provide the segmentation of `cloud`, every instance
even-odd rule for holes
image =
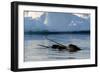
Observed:
[[[44,12],[37,12],[29,11],[25,11],[24,14],[25,17],[33,17],[31,18],[35,19],[41,16],[41,14],[42,16]]]
[[[85,14],[76,13],[72,15],[75,15],[84,19],[87,19],[91,16],[89,14]]]

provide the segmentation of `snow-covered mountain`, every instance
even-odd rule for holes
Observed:
[[[90,28],[90,24],[88,19],[84,19],[75,15],[74,15],[70,13],[64,14],[66,13],[48,13],[48,19],[47,17],[48,23],[47,23],[49,27],[50,32],[51,31],[54,30],[55,31],[76,31],[85,30],[89,30]],[[50,30],[51,28],[52,30]]]
[[[39,17],[35,19],[33,19],[30,17],[24,17],[25,31],[49,31],[53,32],[53,31],[57,32],[61,32],[76,31],[86,31],[90,30],[90,18],[82,18],[74,14],[70,13],[55,13],[47,12],[49,13],[45,13]]]
[[[33,31],[42,31],[47,30],[47,28],[44,23],[36,19],[32,19],[32,17],[25,17],[24,20],[24,31],[26,32],[31,31],[35,32]]]

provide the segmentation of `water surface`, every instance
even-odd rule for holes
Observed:
[[[43,61],[58,60],[62,60],[67,59],[65,60],[76,59],[86,59],[90,58],[90,38],[89,34],[54,34],[46,35],[42,34],[38,35],[40,34],[36,34],[28,35],[30,34],[25,34],[24,37],[24,60],[25,62],[30,61]],[[56,43],[50,41],[45,38],[48,37],[48,38],[60,43],[65,45],[68,46],[68,44],[72,44],[76,45],[82,49],[83,50],[77,51],[79,52],[70,53],[67,51],[66,50],[60,51],[56,49],[42,47],[38,45],[40,44],[43,45],[50,46]]]

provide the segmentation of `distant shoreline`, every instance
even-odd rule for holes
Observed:
[[[90,34],[90,31],[75,31],[63,32],[42,32],[44,31],[40,32],[36,32],[30,31],[28,32],[24,32],[24,34]]]

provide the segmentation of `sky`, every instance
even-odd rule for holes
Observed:
[[[28,12],[30,11],[25,11],[24,14],[25,17],[32,17],[34,19],[40,17],[42,15],[43,15],[44,12],[36,12],[32,11]],[[86,19],[90,16],[88,14],[84,14],[80,13],[82,14],[78,13],[74,13],[74,15],[75,15],[82,18]]]

